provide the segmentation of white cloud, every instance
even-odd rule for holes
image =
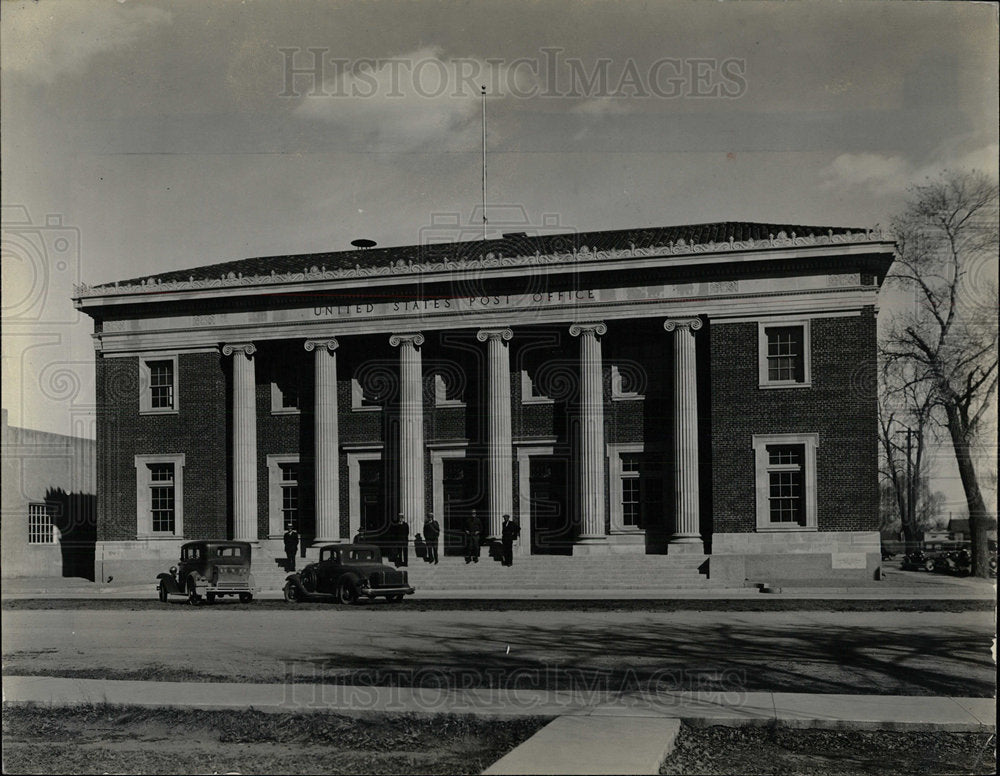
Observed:
[[[822,186],[827,189],[863,188],[877,195],[890,195],[903,193],[912,184],[921,182],[927,178],[935,178],[945,169],[959,170],[976,169],[989,173],[994,173],[998,165],[998,144],[990,144],[964,153],[953,148],[939,150],[930,162],[922,166],[918,166],[900,156],[889,156],[865,153],[857,154],[842,154],[820,172],[824,180]]]
[[[172,20],[171,12],[152,7],[77,0],[44,0],[40,2],[4,3],[3,16],[4,44],[2,48],[2,69],[8,73],[15,72],[37,81],[52,83],[60,75],[80,72],[94,55],[129,46],[159,25],[169,24]]]
[[[510,93],[510,86],[523,90],[529,88],[521,75],[502,67],[497,69],[478,59],[444,59],[439,47],[426,47],[416,51],[371,62],[358,62],[323,84],[321,94],[306,92],[294,112],[298,117],[328,122],[346,133],[346,140],[363,142],[366,148],[374,150],[410,151],[433,145],[435,150],[468,149],[475,147],[481,132],[479,117],[482,109],[479,88],[487,85],[490,99]]]

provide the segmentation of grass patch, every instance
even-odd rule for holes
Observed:
[[[546,724],[546,718],[491,719],[456,715],[375,714],[359,717],[320,712],[305,714],[144,708],[101,704],[81,707],[17,706],[3,709],[4,772],[41,774],[132,773],[325,773],[334,774],[375,773],[398,774],[479,773]]]
[[[756,727],[694,727],[683,725],[672,752],[660,768],[661,774],[718,776],[732,774],[752,776],[908,776],[912,774],[983,774],[996,772],[995,735],[991,732],[972,733],[794,729],[780,726]]]

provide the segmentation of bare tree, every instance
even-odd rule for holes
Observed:
[[[926,512],[924,501],[931,495],[926,470],[926,453],[935,440],[934,425],[932,421],[933,397],[924,382],[914,381],[908,365],[898,360],[883,362],[879,398],[879,440],[882,454],[880,472],[883,483],[888,485],[895,502],[892,514],[898,517],[904,540],[908,547],[919,541],[923,530],[927,527],[920,519],[920,515]]]
[[[997,383],[997,345],[998,187],[990,177],[976,172],[945,173],[937,180],[913,187],[906,209],[893,225],[898,254],[889,280],[913,291],[913,308],[895,314],[881,352],[887,369],[898,367],[903,377],[903,386],[927,397],[932,418],[943,426],[951,441],[968,508],[972,538],[973,575],[988,576],[988,531],[997,521],[985,505],[974,453],[985,425],[989,425]]]

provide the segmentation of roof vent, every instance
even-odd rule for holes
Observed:
[[[503,233],[502,236],[503,239],[510,239],[527,238],[527,232],[511,232],[509,233]]]

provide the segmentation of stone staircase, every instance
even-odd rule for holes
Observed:
[[[514,567],[505,567],[490,558],[484,548],[480,562],[466,565],[462,557],[442,557],[438,565],[428,564],[415,556],[411,549],[407,570],[410,583],[419,591],[451,592],[459,598],[464,591],[619,590],[683,590],[720,589],[724,585],[707,577],[707,555],[691,554],[662,555],[616,554],[580,557],[550,555],[515,557]],[[253,570],[257,586],[265,590],[281,589],[287,573],[284,569],[284,555],[279,548],[262,547],[254,557]],[[297,568],[301,570],[316,553],[307,552],[308,558],[297,559]]]

